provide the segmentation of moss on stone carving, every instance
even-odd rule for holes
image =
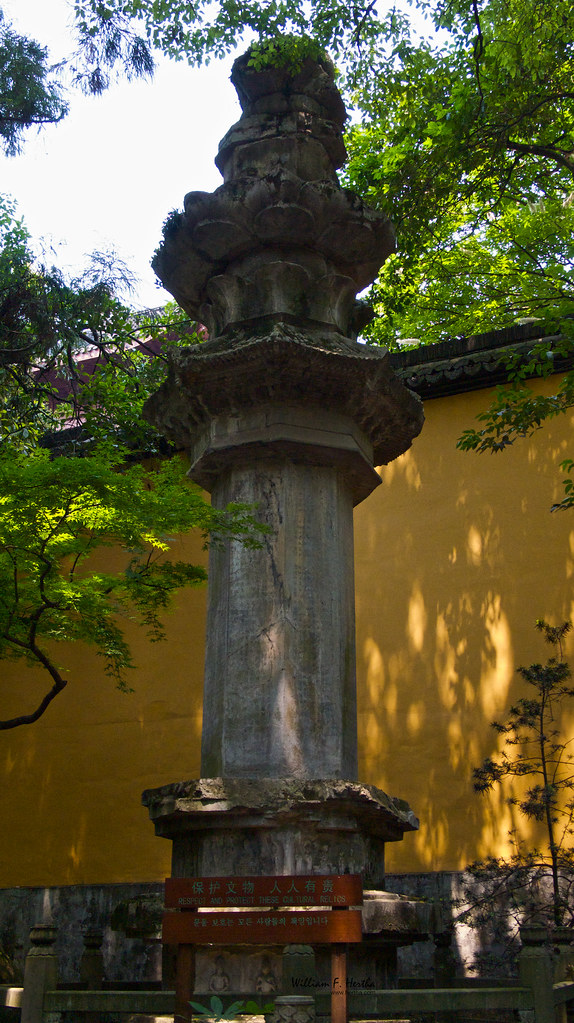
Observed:
[[[255,71],[260,71],[275,68],[286,70],[295,75],[300,72],[306,60],[310,59],[323,65],[327,64],[331,69],[333,66],[331,60],[326,52],[315,39],[305,36],[283,35],[253,43],[247,52],[247,67]]]

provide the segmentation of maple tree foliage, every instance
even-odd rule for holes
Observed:
[[[0,731],[37,721],[68,683],[58,645],[78,641],[91,645],[102,658],[103,670],[123,691],[129,691],[128,674],[134,663],[124,630],[127,620],[139,622],[152,642],[164,638],[163,617],[180,587],[199,584],[207,577],[203,567],[169,557],[177,536],[197,527],[208,544],[232,540],[257,545],[257,525],[249,509],[238,505],[215,511],[186,477],[186,462],[170,450],[141,417],[144,400],[159,384],[165,371],[165,350],[175,344],[200,343],[181,311],[169,306],[157,314],[135,316],[115,295],[115,287],[125,278],[120,268],[100,256],[81,278],[67,282],[59,271],[35,261],[27,233],[8,204],[0,207],[0,656],[43,669],[48,682],[41,698],[29,696],[26,671],[4,676],[13,701],[16,677],[19,712],[11,716],[0,715]],[[105,572],[95,567],[94,553],[112,547],[116,552],[117,570]]]

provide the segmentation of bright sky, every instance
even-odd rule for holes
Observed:
[[[241,114],[234,88],[229,81],[232,59],[197,70],[174,62],[160,61],[153,82],[121,82],[100,97],[84,97],[78,92],[69,93],[70,113],[60,124],[29,132],[22,156],[8,158],[0,154],[0,190],[13,196],[34,240],[56,251],[47,258],[58,266],[78,271],[90,251],[114,249],[140,281],[129,301],[140,308],[160,305],[170,297],[157,283],[149,262],[161,236],[162,223],[173,208],[181,208],[184,195],[191,190],[213,191],[223,181],[213,162],[220,139]],[[73,45],[70,28],[72,11],[65,0],[4,0],[1,6],[16,29],[48,47],[53,62],[69,54]]]

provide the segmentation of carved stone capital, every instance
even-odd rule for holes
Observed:
[[[256,335],[250,330],[235,330],[232,343],[224,338],[173,352],[168,380],[146,404],[146,416],[166,436],[182,447],[196,447],[213,417],[233,416],[272,405],[299,406],[320,415],[322,410],[350,418],[372,447],[372,465],[386,464],[407,449],[422,427],[423,419],[422,404],[415,394],[407,390],[390,369],[387,351],[359,344],[329,331],[302,332],[286,322],[279,322]]]

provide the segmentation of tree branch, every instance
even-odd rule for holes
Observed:
[[[52,677],[54,683],[52,687],[40,702],[34,711],[28,714],[23,714],[10,719],[0,720],[0,730],[7,730],[33,723],[41,717],[54,699],[66,686],[67,682],[45,654],[34,643],[31,648],[28,644],[14,638],[10,638],[9,642],[32,653]]]
[[[479,114],[484,109],[484,97],[480,74],[480,63],[484,50],[484,39],[481,27],[477,0],[472,0],[472,8],[474,20],[477,31],[477,37],[474,43],[473,50],[477,86],[480,98]]]
[[[376,0],[371,0],[371,1],[363,14],[353,34],[352,41],[354,45],[360,47],[361,41],[361,32],[369,16],[372,12],[376,5]]]
[[[566,153],[548,146],[525,143],[513,142],[509,139],[506,148],[512,152],[533,155],[543,156],[568,170],[574,176],[574,154]]]

